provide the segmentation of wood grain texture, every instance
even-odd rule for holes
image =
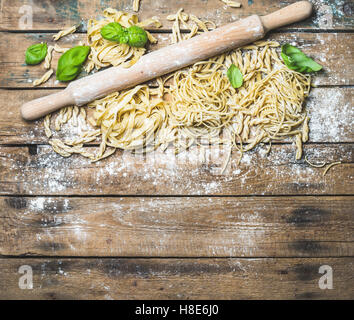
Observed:
[[[290,145],[274,145],[270,155],[265,154],[266,147],[257,149],[245,155],[238,166],[239,155],[235,153],[223,174],[220,173],[228,153],[228,148],[222,149],[217,146],[207,148],[194,147],[174,157],[173,148],[163,152],[150,153],[145,156],[118,151],[111,158],[95,163],[78,156],[64,158],[54,153],[49,146],[38,146],[38,148],[8,147],[0,147],[0,194],[5,195],[145,195],[310,195],[346,195],[352,194],[354,169],[352,144],[339,144],[331,145],[315,144],[305,146],[305,153],[311,161],[343,161],[341,165],[332,168],[326,176],[322,176],[323,170],[311,167],[303,161],[295,161],[295,148]]]
[[[295,148],[288,143],[274,145],[269,156],[265,155],[266,147],[259,147],[245,157],[239,166],[236,153],[223,176],[219,173],[226,157],[226,150],[211,149],[204,151],[196,147],[176,158],[171,153],[140,156],[119,152],[109,159],[93,164],[77,156],[65,159],[57,155],[46,145],[47,141],[40,122],[25,123],[19,117],[19,106],[24,102],[58,90],[64,86],[52,79],[40,89],[31,90],[33,80],[45,73],[43,66],[28,67],[24,65],[24,52],[29,45],[42,41],[50,43],[53,32],[101,14],[105,7],[132,11],[132,0],[57,1],[51,0],[33,0],[33,26],[27,30],[19,28],[20,8],[25,2],[18,0],[1,0],[0,5],[0,30],[9,30],[17,32],[0,32],[0,109],[0,272],[0,299],[354,299],[353,256],[353,141],[353,87],[340,87],[353,84],[353,1],[313,0],[316,11],[310,19],[270,34],[268,38],[296,45],[324,66],[324,70],[315,75],[314,83],[322,87],[313,90],[307,104],[310,116],[310,142],[305,147],[305,153],[313,162],[342,160],[343,164],[332,168],[324,178],[322,169],[310,168],[304,161],[294,161]],[[157,31],[158,45],[150,47],[151,51],[168,44],[172,25],[164,18],[181,7],[203,19],[215,21],[219,26],[252,14],[268,14],[296,0],[277,1],[271,0],[255,1],[241,0],[242,9],[228,8],[218,0],[142,0],[139,16],[143,19],[158,15],[163,20],[163,33]],[[34,290],[21,290],[18,286],[20,265],[30,265],[34,272]],[[332,266],[334,274],[334,290],[319,290],[320,265]],[[59,45],[70,47],[84,39],[85,23],[78,33],[61,39]],[[72,136],[73,130],[66,127],[65,133]],[[57,54],[52,62],[55,67],[58,59]]]
[[[53,33],[35,33],[15,34],[6,32],[2,32],[0,35],[0,40],[8,43],[9,47],[0,46],[0,66],[6,68],[6,74],[0,76],[0,87],[27,88],[33,88],[33,80],[40,78],[46,71],[44,68],[44,63],[34,66],[29,66],[24,63],[26,48],[33,44],[41,42],[45,42],[49,45],[54,45],[55,43],[52,39]],[[64,48],[70,48],[79,44],[80,41],[85,41],[86,36],[83,34],[72,34],[56,42],[60,46]],[[157,34],[156,37],[159,41],[159,44],[154,45],[150,43],[149,51],[155,50],[169,43],[169,34]],[[65,88],[68,84],[57,81],[55,75],[40,87],[50,87]],[[52,67],[56,71],[57,63],[62,53],[53,52]],[[79,77],[80,78],[87,76],[87,73],[83,70]]]
[[[26,6],[21,13],[20,8],[24,5],[23,1],[17,0],[3,0],[1,4],[1,17],[0,30],[57,30],[80,23],[81,19],[87,20],[91,18],[95,18],[100,16],[105,8],[110,7],[120,10],[132,12],[132,6],[133,0],[122,0],[118,1],[108,0],[79,1],[73,0],[66,1],[44,0],[35,0],[29,9]],[[232,8],[228,7],[218,0],[181,0],[177,1],[155,0],[142,0],[139,16],[142,20],[154,16],[159,16],[163,24],[163,29],[171,29],[172,23],[166,20],[167,15],[177,12],[179,8],[183,8],[187,12],[192,13],[203,19],[207,19],[215,21],[219,26],[248,16],[253,14],[266,15],[297,1],[298,0],[287,0],[281,1],[269,0],[257,1],[239,0],[243,4],[241,8]],[[314,5],[314,13],[312,17],[302,22],[291,25],[287,28],[307,29],[311,28],[322,29],[345,29],[343,30],[353,29],[353,8],[351,2],[331,0],[321,1],[311,0]],[[33,26],[27,25],[21,26],[19,22],[23,15],[28,12],[27,10],[31,10],[33,17]]]
[[[286,197],[278,198],[266,197],[234,198],[192,198],[188,197],[168,198],[126,198],[0,197],[0,219],[3,229],[0,235],[0,255],[88,256],[167,257],[333,257],[354,256],[354,197]]]
[[[353,291],[354,279],[352,274],[354,258],[317,258],[277,259],[271,258],[257,259],[125,259],[94,259],[0,259],[0,271],[0,299],[160,299],[274,299],[354,299]],[[30,265],[33,269],[33,290],[21,290],[18,286],[18,282],[21,275],[17,271],[21,265]],[[330,265],[333,270],[333,290],[320,290],[318,283],[321,276],[319,269],[321,265]]]
[[[287,42],[297,46],[307,54],[323,65],[323,70],[314,76],[314,84],[330,86],[339,85],[354,85],[354,59],[352,53],[354,50],[354,33],[322,33],[318,34],[312,33],[296,33],[272,33],[265,39],[278,41],[282,44]],[[27,66],[24,62],[24,55],[27,48],[34,43],[45,42],[49,45],[53,45],[52,34],[44,33],[33,33],[17,34],[5,32],[0,33],[0,42],[8,44],[5,46],[0,46],[0,67],[7,71],[0,74],[0,87],[7,88],[32,88],[32,84],[34,80],[40,78],[45,72],[43,64],[36,66]],[[85,35],[81,34],[74,34],[63,38],[59,42],[60,46],[69,48],[76,45],[81,41],[85,41]],[[159,41],[158,44],[150,46],[149,51],[153,51],[166,46],[170,44],[170,34],[166,34],[161,33],[155,35]],[[60,87],[65,87],[67,84],[57,81],[54,75],[51,79],[41,86],[45,88]],[[60,53],[53,53],[52,68],[56,69],[57,63]],[[83,71],[80,77],[88,75]]]
[[[353,123],[354,111],[352,107],[353,103],[354,92],[354,88],[313,88],[305,106],[311,119],[309,124],[310,130],[309,141],[314,143],[323,142],[331,143],[336,142],[354,142],[354,133],[352,129]],[[19,110],[24,101],[29,101],[59,91],[55,90],[14,90],[0,89],[0,144],[26,144],[47,143],[48,141],[43,128],[43,121],[27,122],[21,118]],[[55,133],[55,137],[66,138],[76,136],[78,129],[69,123],[64,128],[62,132]]]

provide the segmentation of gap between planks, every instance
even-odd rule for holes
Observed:
[[[305,256],[307,257],[301,256],[254,256],[250,257],[240,256],[180,256],[96,256],[63,256],[29,255],[0,255],[0,260],[8,260],[31,259],[38,260],[42,259],[55,260],[60,260],[71,259],[75,260],[84,259],[82,260],[99,259],[105,260],[109,259],[132,260],[138,259],[145,260],[159,259],[157,260],[169,260],[173,259],[178,260],[192,260],[199,259],[204,260],[215,259],[219,260],[238,259],[246,260],[263,259],[327,259],[337,258],[344,259],[351,259],[354,257],[353,255],[345,256],[332,255],[326,256]]]
[[[11,197],[16,198],[54,198],[71,198],[75,199],[86,198],[254,198],[285,198],[290,197],[294,199],[304,197],[310,198],[311,197],[321,198],[330,197],[350,197],[354,196],[354,194],[320,194],[316,195],[306,194],[275,194],[265,195],[261,194],[233,195],[222,194],[218,195],[213,194],[211,195],[178,195],[180,194],[173,195],[163,194],[159,195],[143,194],[132,195],[132,194],[121,195],[113,194],[95,195],[65,194],[56,194],[15,194],[0,194],[0,200],[3,198],[7,198]]]
[[[353,258],[312,258],[290,259],[218,259],[218,258],[182,260],[178,259],[95,259],[32,259],[0,260],[1,266],[0,281],[3,285],[4,290],[0,293],[0,298],[25,299],[151,299],[308,299],[353,299],[353,278],[351,274],[353,262]],[[33,268],[33,290],[22,290],[18,288],[18,269],[24,262]],[[330,265],[334,271],[334,290],[321,290],[317,284],[321,276],[318,269],[322,265]]]
[[[271,13],[286,6],[295,2],[296,0],[273,1],[275,0],[253,1],[250,3],[244,0],[242,7],[237,9],[229,8],[217,0],[199,1],[181,0],[177,1],[167,0],[163,1],[149,0],[144,0],[141,4],[141,10],[137,13],[141,21],[154,16],[158,15],[166,30],[171,27],[172,22],[166,20],[167,15],[176,13],[178,9],[182,7],[189,14],[193,13],[200,18],[210,20],[220,25],[241,19],[254,14],[263,15]],[[96,18],[102,15],[104,9],[110,6],[121,11],[132,12],[131,2],[123,1],[116,3],[109,1],[100,1],[81,1],[68,6],[64,6],[54,2],[46,6],[39,4],[33,6],[34,25],[37,29],[48,30],[60,27],[60,29],[76,24],[83,20],[85,21],[91,18]],[[323,1],[311,0],[314,5],[314,11],[311,17],[299,23],[288,26],[287,29],[314,29],[316,30],[327,29],[331,30],[342,29],[352,30],[352,16],[351,7],[349,3],[338,4],[336,0],[329,0]],[[1,29],[10,29],[19,30],[18,23],[21,16],[18,9],[23,5],[23,1],[11,1],[11,5],[3,5],[2,16]]]

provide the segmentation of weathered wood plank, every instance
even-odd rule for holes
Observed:
[[[0,42],[9,44],[6,46],[0,46],[0,56],[1,60],[0,65],[1,68],[6,68],[7,72],[0,75],[0,87],[27,88],[33,88],[33,80],[40,78],[47,70],[44,69],[43,63],[35,66],[29,66],[24,63],[26,48],[33,44],[41,42],[46,42],[50,45],[54,45],[54,41],[52,41],[52,34],[41,33],[41,34],[33,33],[22,34],[4,33],[0,33]],[[61,47],[68,48],[78,45],[80,41],[84,41],[86,36],[82,34],[73,34],[58,41],[58,43]],[[51,87],[63,88],[67,87],[67,83],[57,81],[54,74],[42,87],[53,88]],[[155,50],[169,42],[169,34],[157,34],[156,37],[159,41],[159,44],[154,45],[150,45],[149,50]],[[56,71],[57,63],[62,53],[53,52],[52,67]],[[88,74],[83,70],[79,77],[83,77]]]
[[[316,257],[354,256],[354,197],[290,197],[274,198],[270,197],[230,198],[183,198],[84,198],[0,197],[0,219],[2,223],[2,231],[0,235],[0,255],[89,256],[110,256],[147,257],[151,256],[180,257]]]
[[[324,66],[324,71],[317,73],[314,77],[314,83],[317,85],[354,85],[354,58],[352,54],[354,50],[354,33],[322,33],[318,34],[310,33],[273,33],[266,38],[270,40],[274,40],[284,43],[288,42],[297,46]],[[0,47],[0,68],[7,71],[0,74],[0,87],[6,88],[11,87],[31,88],[34,80],[40,78],[45,72],[43,65],[35,66],[27,66],[24,62],[24,54],[28,46],[41,42],[46,42],[53,45],[52,34],[40,33],[15,34],[13,33],[0,33],[0,43],[7,44]],[[71,47],[78,44],[81,40],[85,40],[85,35],[81,34],[75,34],[64,38],[59,42],[62,47]],[[155,45],[151,45],[150,50],[155,50],[170,44],[170,34],[155,34],[160,42]],[[49,81],[42,85],[42,87],[65,87],[66,83],[57,82],[54,75]],[[54,53],[52,66],[55,70],[60,55],[59,53]],[[88,75],[84,71],[80,77]]]
[[[312,258],[280,259],[264,258],[262,259],[0,259],[0,299],[145,299],[327,299],[354,299],[353,291],[354,279],[352,275],[354,258]],[[21,275],[18,271],[22,265],[32,266],[33,272],[33,289],[29,290],[20,289],[18,285]],[[319,273],[319,269],[323,264],[331,267],[333,271],[333,289],[324,290],[319,288],[319,280],[323,274]]]
[[[310,142],[354,142],[353,123],[354,112],[352,107],[354,92],[353,88],[314,88],[311,93],[306,104],[306,108],[308,111],[311,119],[309,124],[310,128]],[[21,117],[19,111],[20,106],[25,102],[46,95],[56,92],[56,90],[10,90],[0,89],[0,144],[24,144],[47,143],[48,140],[45,135],[43,127],[42,120],[31,122],[25,122]],[[67,124],[64,131],[56,134],[59,137],[75,137],[77,134],[77,128]]]
[[[25,4],[19,0],[3,0],[1,3],[0,30],[56,30],[79,23],[82,18],[86,21],[91,18],[99,17],[105,8],[112,7],[119,10],[132,12],[132,6],[133,0],[125,0],[115,1],[111,0],[75,1],[36,0],[31,5]],[[165,29],[171,29],[172,23],[166,20],[167,15],[175,13],[180,8],[184,8],[186,12],[194,14],[203,19],[213,20],[219,26],[253,14],[264,15],[275,11],[298,0],[288,0],[280,1],[270,0],[256,1],[240,0],[242,7],[237,9],[228,7],[218,0],[181,0],[177,1],[169,0],[142,0],[139,15],[142,20],[154,16],[159,16]],[[322,1],[311,0],[315,8],[315,12],[312,17],[302,22],[289,26],[289,28],[344,29],[353,29],[353,6],[351,2],[331,0]],[[25,17],[21,19],[25,14],[33,14],[33,25],[28,24]]]
[[[261,147],[244,155],[240,165],[236,165],[240,156],[235,152],[223,174],[221,170],[228,156],[228,148],[210,147],[193,147],[175,157],[173,148],[163,152],[150,153],[145,156],[119,151],[108,159],[95,163],[78,156],[63,158],[53,152],[49,146],[39,146],[35,149],[19,147],[0,147],[0,194],[5,195],[132,195],[299,195],[352,195],[354,169],[352,144],[337,144],[333,145],[317,144],[307,144],[305,148],[305,153],[311,161],[342,161],[342,164],[331,169],[326,176],[322,175],[324,169],[312,168],[304,160],[294,161],[295,151],[292,145],[274,145],[268,157],[265,152],[268,147]]]

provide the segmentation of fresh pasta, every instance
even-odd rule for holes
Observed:
[[[70,49],[71,48],[63,48],[58,45],[58,44],[55,44],[54,47],[54,51],[58,53],[65,53],[66,51]]]
[[[54,46],[49,46],[47,52],[47,54],[45,58],[44,68],[46,69],[50,69],[51,67],[52,55],[54,48]]]
[[[325,176],[330,169],[335,166],[338,165],[342,164],[342,162],[340,161],[336,161],[338,162],[333,162],[329,164],[326,168],[323,173],[323,176]]]
[[[47,82],[54,72],[54,71],[55,70],[51,69],[45,73],[42,77],[33,81],[33,86],[38,86],[46,82]]]
[[[184,12],[181,7],[176,14],[171,15],[167,16],[167,20],[174,21],[172,28],[171,43],[173,44],[185,40],[189,39],[198,34],[202,32],[206,32],[210,29],[215,29],[216,25],[212,22],[208,21],[203,22],[198,18],[194,15],[190,15]],[[181,30],[181,26],[190,31],[189,33],[182,35]]]
[[[64,30],[59,31],[57,34],[53,35],[53,39],[54,41],[58,41],[61,38],[68,35],[73,33],[76,32],[77,28],[77,26],[75,25],[71,27]]]
[[[323,176],[325,176],[330,169],[335,166],[338,165],[342,164],[342,162],[341,161],[337,161],[329,163],[328,163],[324,161],[320,163],[316,164],[308,160],[307,156],[305,156],[305,162],[309,164],[311,167],[318,168],[322,168],[326,166],[327,166],[323,172]]]
[[[179,126],[184,135],[194,142],[201,138],[207,137],[211,141],[217,143],[223,142],[219,137],[223,128],[230,134],[230,143],[240,150],[248,151],[261,142],[269,142],[273,140],[280,140],[290,136],[295,136],[297,149],[297,158],[301,158],[302,150],[302,133],[300,129],[306,118],[302,105],[310,89],[310,77],[290,70],[283,64],[274,48],[275,42],[256,42],[252,47],[237,50],[206,61],[199,62],[190,68],[174,73],[173,78],[173,84],[168,91],[171,97],[170,107],[172,120]],[[225,75],[227,69],[233,63],[243,72],[245,84],[238,90],[233,88]]]
[[[96,20],[92,19],[88,21],[87,32],[87,39],[88,45],[92,48],[85,67],[86,71],[89,72],[94,69],[98,70],[105,67],[122,65],[125,67],[129,67],[136,63],[145,52],[146,48],[139,48],[131,47],[126,44],[122,44],[110,41],[103,38],[100,33],[101,28],[112,22],[118,22],[124,27],[129,27],[133,25],[137,25],[143,27],[153,24],[157,27],[161,27],[161,24],[156,17],[140,22],[139,21],[137,16],[133,14],[121,12],[111,8],[104,10],[103,14],[105,18],[101,20]],[[158,41],[147,31],[149,42],[155,43]]]
[[[138,12],[140,7],[140,0],[133,0],[133,11]]]
[[[237,8],[241,7],[241,3],[235,1],[227,0],[220,0],[228,6],[233,8]]]
[[[94,161],[98,161],[111,155],[118,149],[131,150],[135,152],[149,152],[160,148],[164,150],[170,145],[174,145],[176,153],[188,149],[191,145],[216,144],[225,146],[229,149],[228,163],[232,150],[238,150],[242,154],[254,148],[261,143],[268,143],[270,152],[271,142],[291,138],[295,141],[297,160],[302,157],[302,144],[308,140],[308,117],[303,107],[303,103],[310,91],[311,78],[286,67],[279,57],[278,51],[279,43],[272,41],[259,41],[252,44],[207,60],[198,62],[191,66],[157,79],[158,87],[153,89],[146,85],[139,85],[134,88],[114,93],[88,104],[89,116],[87,116],[85,107],[68,107],[61,110],[55,119],[45,118],[45,131],[54,150],[65,157],[78,153]],[[116,11],[108,8],[104,13],[106,18],[100,21],[90,20],[88,26],[88,41],[92,51],[87,68],[92,70],[111,65],[123,65],[128,66],[137,61],[144,52],[127,46],[107,41],[100,36],[99,31],[105,24],[115,21],[125,26],[138,23],[136,16]],[[200,32],[205,32],[216,26],[209,22],[204,22],[192,15],[188,15],[181,9],[175,14],[166,18],[174,22],[171,42],[175,43],[189,38]],[[76,126],[80,118],[87,128],[74,138],[61,140],[54,137],[54,132],[61,130],[62,126],[70,121]],[[243,75],[243,85],[238,90],[232,87],[226,74],[231,64],[237,65]],[[100,140],[100,147],[87,149],[84,144]],[[181,27],[189,30],[190,34],[181,33]],[[157,23],[153,18],[146,23]],[[53,133],[51,126],[55,129]]]
[[[317,168],[323,168],[328,163],[324,162],[317,164],[314,163],[309,160],[308,159],[306,155],[305,157],[305,162],[306,162],[311,166]]]

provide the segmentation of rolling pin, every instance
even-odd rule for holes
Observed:
[[[94,100],[105,96],[113,92],[133,87],[139,84],[188,66],[198,61],[204,60],[250,43],[263,38],[268,31],[302,20],[310,16],[312,11],[312,5],[306,1],[300,1],[265,16],[254,15],[184,41],[168,46],[145,55],[135,64],[131,68],[113,67],[70,83],[65,90],[25,103],[21,108],[21,114],[24,119],[29,120],[37,119],[62,107],[70,105],[82,106]]]

